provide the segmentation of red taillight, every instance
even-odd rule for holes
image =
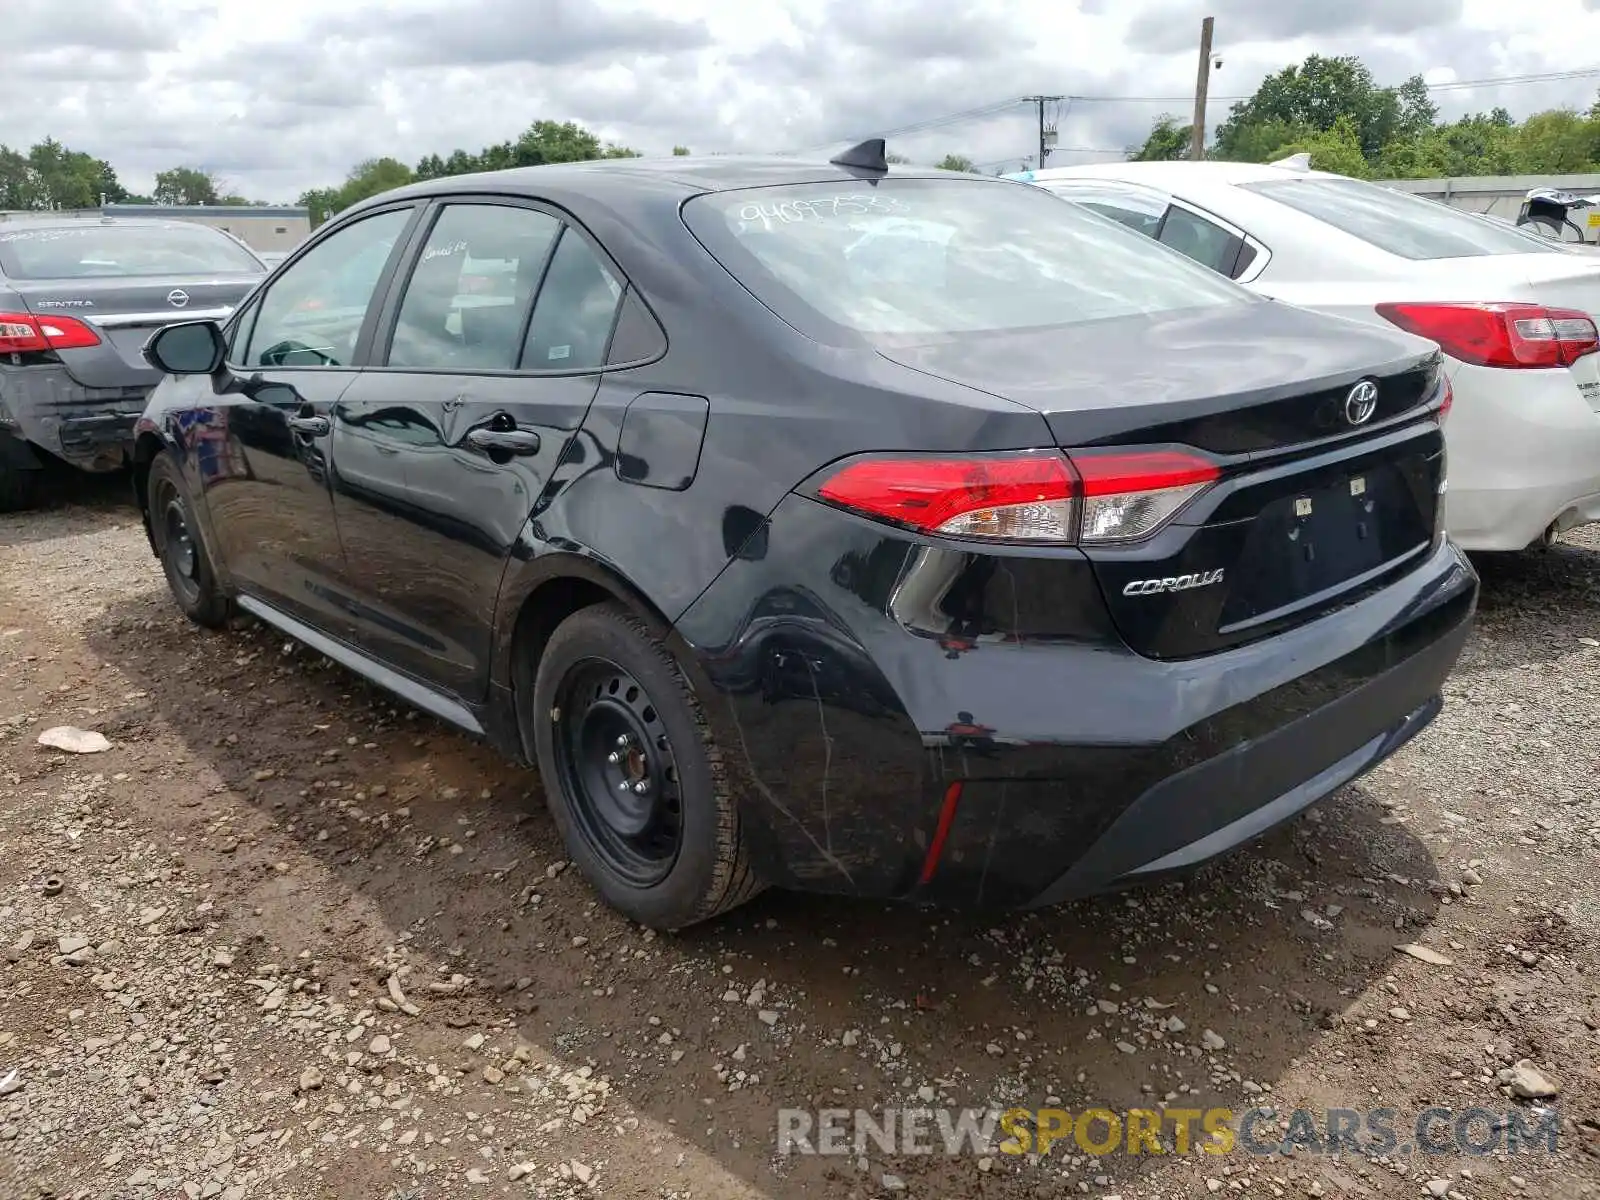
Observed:
[[[99,345],[100,338],[87,324],[72,318],[54,315],[40,316],[19,313],[0,312],[0,353],[18,353],[83,348]]]
[[[1221,475],[1217,465],[1188,451],[1164,450],[1126,451],[1032,452],[966,457],[901,456],[860,459],[846,465],[825,481],[816,492],[821,499],[861,514],[927,532],[954,537],[1067,544],[1132,541],[1151,535]]]
[[[1186,504],[1220,477],[1218,465],[1191,452],[1176,450],[1075,452],[1071,458],[1083,482],[1084,504],[1080,540],[1086,543],[1135,541],[1148,536],[1166,524]]]
[[[1592,318],[1582,311],[1510,302],[1506,303],[1398,303],[1377,305],[1379,315],[1404,329],[1437,342],[1449,355],[1469,364],[1501,368],[1549,368],[1570,366],[1583,356],[1600,350],[1600,335]]]
[[[1441,377],[1442,391],[1442,397],[1437,414],[1438,420],[1442,424],[1448,415],[1453,405],[1453,388],[1450,381],[1447,377]]]
[[[1012,540],[1071,541],[1073,532],[1076,479],[1066,458],[1056,452],[969,458],[902,457],[858,460],[842,468],[818,489],[821,498],[848,509],[924,531],[967,537],[985,537]]]

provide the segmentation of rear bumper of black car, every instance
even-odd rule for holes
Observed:
[[[94,471],[118,469],[131,457],[135,426],[148,398],[150,387],[91,388],[78,384],[63,366],[31,366],[19,368],[0,367],[0,425],[14,437],[45,450],[80,469]]]
[[[1477,594],[1477,577],[1459,551],[1443,540],[1399,580],[1341,609],[1271,638],[1200,658],[1162,662],[1132,653],[1110,627],[1092,570],[1076,553],[997,556],[941,549],[798,498],[781,505],[756,556],[738,559],[677,623],[706,677],[709,715],[746,803],[750,840],[769,880],[790,887],[965,906],[1037,906],[1182,871],[1260,835],[1367,771],[1421,730],[1439,712],[1441,688],[1467,638]]]

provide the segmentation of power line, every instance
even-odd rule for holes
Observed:
[[[1045,165],[1050,149],[1050,143],[1056,133],[1056,122],[1052,121],[1047,134],[1046,117],[1046,104],[1058,105],[1065,97],[1058,95],[1036,95],[1022,98],[1024,102],[1037,105],[1038,143],[1038,160],[1041,167]]]
[[[893,137],[906,136],[964,122],[998,115],[1008,110],[1020,107],[1026,102],[1021,97],[1012,97],[974,108],[917,121],[904,126],[877,130],[866,136],[881,137]],[[803,147],[797,153],[829,147],[852,139],[847,136]]]
[[[1009,97],[989,104],[921,120],[897,127],[877,130],[862,136],[885,137],[906,137],[954,125],[997,116],[1035,102],[1032,97]],[[1600,67],[1565,71],[1534,73],[1448,82],[1423,85],[1429,93],[1458,91],[1489,87],[1514,86],[1600,77]],[[1125,103],[1160,104],[1193,102],[1193,95],[1155,96],[1080,95],[1063,96],[1068,106],[1077,102],[1106,104]],[[802,154],[860,138],[840,137],[802,147],[789,153]],[[1055,146],[1050,149],[1052,153],[1123,153],[1099,148]],[[1209,96],[1208,102],[1240,102],[1252,99],[1252,95]],[[1398,89],[1392,86],[1377,90],[1394,91]]]

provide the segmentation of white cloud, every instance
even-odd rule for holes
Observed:
[[[254,199],[290,200],[307,187],[338,181],[353,162],[388,153],[405,160],[510,139],[537,118],[580,121],[611,140],[660,154],[681,143],[702,151],[796,150],[899,127],[1031,92],[1149,98],[1133,102],[1077,101],[1062,115],[1058,161],[1081,161],[1136,141],[1162,111],[1187,114],[1200,14],[1213,12],[1224,70],[1213,79],[1212,123],[1226,117],[1229,96],[1249,93],[1264,75],[1312,53],[1359,53],[1384,83],[1422,72],[1432,83],[1584,69],[1600,36],[1599,0],[1547,0],[1536,7],[1495,0],[1350,0],[1215,0],[1201,8],[1182,0],[1082,0],[1076,8],[1045,0],[871,0],[452,0],[275,0],[268,5],[192,0],[8,0],[6,69],[0,80],[6,141],[21,147],[48,136],[111,161],[128,187],[147,190],[156,171],[178,164],[203,166]],[[1022,107],[894,138],[894,149],[921,160],[959,151],[983,162],[1020,161],[1035,146],[1031,109]],[[1446,116],[1503,105],[1518,115],[1559,104],[1587,107],[1600,76],[1443,92],[1435,96]]]

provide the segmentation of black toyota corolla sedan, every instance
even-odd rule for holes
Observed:
[[[210,627],[240,608],[537,769],[570,856],[609,903],[646,926],[679,928],[730,908],[767,885],[955,905],[1036,906],[1178,872],[1254,837],[1370,769],[1431,721],[1475,610],[1476,576],[1441,530],[1447,381],[1431,344],[1259,299],[1148,239],[1022,183],[887,165],[876,142],[824,163],[728,157],[563,165],[437,180],[388,193],[341,214],[282,264],[225,325],[193,322],[155,334],[145,351],[165,380],[139,425],[137,487],[154,550],[183,612]]]

